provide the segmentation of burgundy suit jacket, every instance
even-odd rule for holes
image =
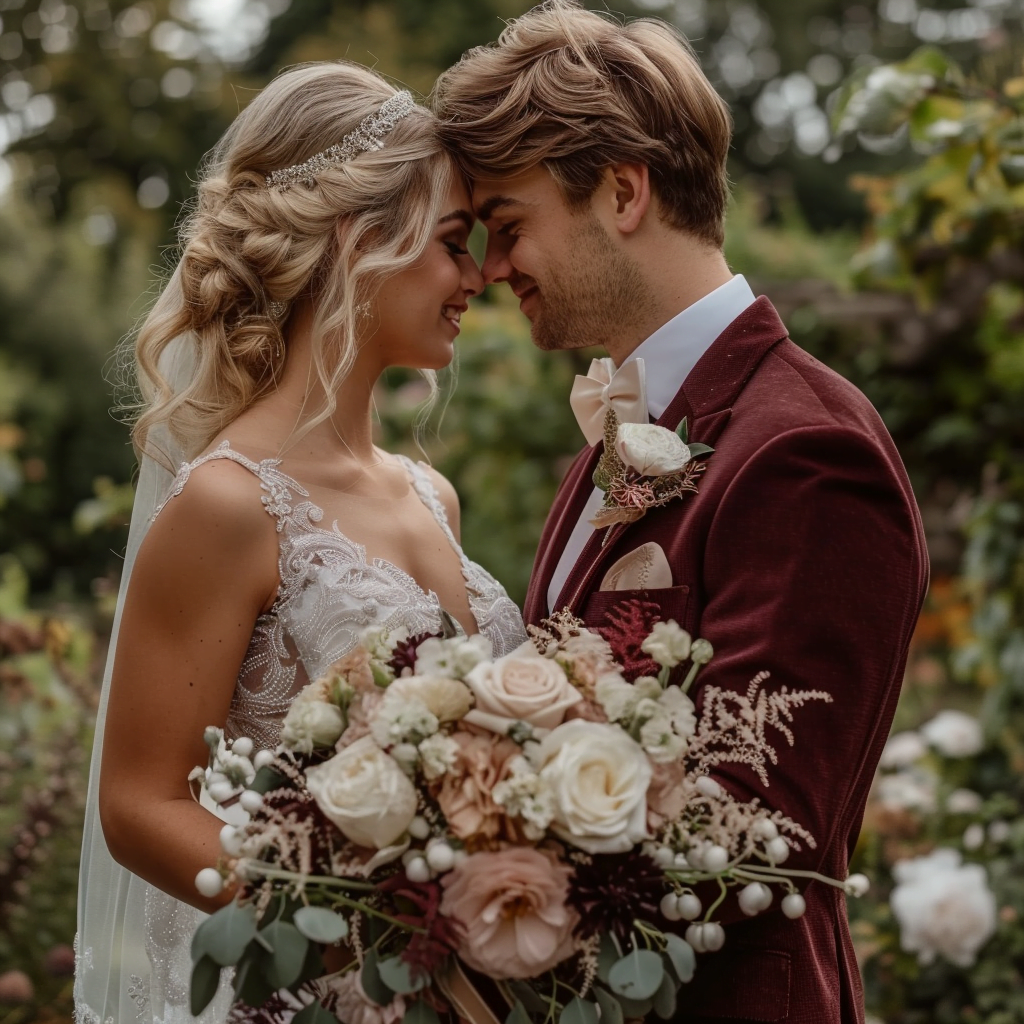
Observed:
[[[612,527],[606,544],[596,532],[570,574],[556,607],[570,606],[589,626],[600,627],[622,599],[637,598],[657,603],[662,616],[711,641],[717,654],[699,677],[693,696],[700,708],[704,686],[745,691],[755,672],[770,671],[769,688],[826,690],[834,701],[809,703],[795,712],[793,748],[776,732],[778,765],[770,765],[768,790],[747,765],[721,765],[712,776],[743,800],[756,796],[808,827],[818,846],[792,854],[786,865],[845,879],[875,769],[893,717],[912,632],[926,591],[928,568],[920,516],[900,457],[875,410],[857,389],[793,344],[771,303],[762,296],[728,327],[698,362],[658,424],[673,428],[687,416],[690,440],[715,446],[696,495],[688,495],[630,525]],[[803,889],[808,911],[796,922],[782,916],[778,891],[771,911],[746,919],[732,897],[715,917],[727,926],[723,950],[699,956],[695,979],[679,993],[679,1022],[784,1021],[793,1024],[862,1024],[864,1016],[862,990],[841,890],[813,881]],[[543,533],[526,603],[526,620],[535,623],[549,613],[546,594],[557,562],[593,486],[591,476],[601,445],[581,451],[562,484]],[[673,587],[646,591],[599,592],[602,575],[614,561],[649,540],[663,547],[673,573]]]

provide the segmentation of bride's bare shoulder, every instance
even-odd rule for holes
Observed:
[[[460,535],[460,504],[458,494],[451,482],[435,468],[425,463],[419,463],[426,472],[432,483],[445,510],[449,525],[456,537]]]

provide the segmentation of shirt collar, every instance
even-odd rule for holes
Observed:
[[[624,363],[639,358],[644,360],[648,413],[656,419],[663,414],[700,358],[729,325],[756,299],[744,276],[737,275],[683,310],[651,335],[627,357]]]

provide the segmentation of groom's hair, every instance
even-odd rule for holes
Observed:
[[[470,50],[438,80],[434,95],[444,144],[469,178],[505,178],[543,164],[550,171],[571,208],[583,206],[596,189],[606,168],[621,161],[646,164],[664,221],[720,248],[729,187],[725,166],[733,128],[728,107],[705,77],[689,44],[673,27],[658,19],[644,18],[625,23],[585,10],[574,0],[550,0],[509,23],[496,42]]]

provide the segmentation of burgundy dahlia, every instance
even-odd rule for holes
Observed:
[[[415,671],[415,664],[418,647],[426,640],[432,638],[435,634],[424,632],[397,643],[389,663],[396,676],[401,676],[404,669],[408,668],[411,672]]]
[[[659,902],[667,890],[663,872],[649,857],[635,850],[622,854],[598,855],[592,857],[590,863],[576,864],[570,887],[568,901],[581,917],[576,934],[588,936],[596,933],[611,932],[623,943],[628,943],[635,918],[650,920],[659,914]]]

